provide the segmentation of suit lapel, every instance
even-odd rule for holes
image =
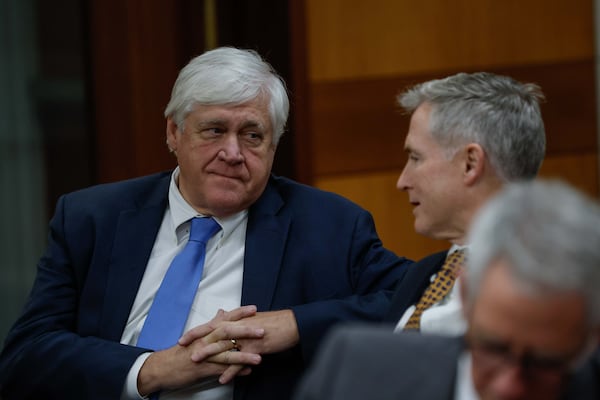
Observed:
[[[102,324],[100,328],[103,333],[114,340],[119,340],[125,326],[152,249],[166,208],[170,175],[158,182],[153,192],[138,203],[138,207],[122,211],[119,216],[116,228],[113,246],[109,263],[109,268],[106,292],[114,295],[106,298]]]
[[[417,302],[429,284],[431,275],[438,271],[444,263],[447,251],[443,251],[430,255],[411,265],[405,276],[396,287],[391,303],[390,310],[384,320],[384,321],[397,323],[404,313],[406,309]]]
[[[261,197],[249,211],[245,248],[242,299],[242,305],[255,304],[259,311],[270,311],[282,261],[291,220],[289,216],[277,214],[283,204],[283,200],[270,181]]]

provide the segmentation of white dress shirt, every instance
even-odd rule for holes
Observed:
[[[243,275],[243,265],[247,219],[247,210],[226,218],[214,218],[221,228],[207,243],[204,270],[184,331],[206,322],[214,317],[218,309],[230,310],[240,306]],[[187,244],[189,237],[190,219],[200,215],[183,198],[176,184],[179,174],[179,167],[172,173],[168,196],[168,204],[125,328],[121,338],[121,344],[135,345],[155,295],[172,260]],[[160,400],[182,399],[207,400],[231,400],[233,396],[233,384],[219,385],[216,377],[213,381],[180,390],[161,393]],[[142,399],[137,390],[137,377],[143,363],[151,353],[145,353],[138,358],[130,370],[123,392],[122,399]]]
[[[460,275],[448,294],[439,302],[434,304],[423,312],[421,316],[420,331],[424,333],[428,333],[450,335],[461,335],[465,333],[467,328],[462,311],[462,303],[460,297]],[[411,305],[405,312],[395,327],[394,332],[401,332],[415,310],[415,305]],[[449,255],[460,249],[465,249],[466,246],[453,245],[447,254]],[[435,280],[436,274],[433,274],[430,278],[431,281]]]

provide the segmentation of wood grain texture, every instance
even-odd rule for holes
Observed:
[[[395,103],[395,96],[408,86],[431,79],[444,77],[459,71],[445,71],[440,73],[388,78],[350,80],[316,83],[311,86],[311,117],[313,126],[311,144],[314,176],[318,177],[342,173],[372,171],[401,167],[406,159],[403,153],[404,140],[409,124],[409,116],[401,114]],[[594,61],[590,59],[553,64],[519,66],[490,69],[489,71],[508,75],[524,82],[534,82],[540,85],[547,98],[541,107],[546,129],[548,155],[571,154],[575,152],[586,152],[597,149]]]
[[[431,0],[419,2],[408,0],[307,0],[307,21],[310,75],[312,81],[320,81],[415,74],[446,69],[487,68],[494,66],[537,63],[552,63],[591,57],[593,53],[593,0],[477,0]]]
[[[94,121],[96,137],[97,182],[107,182],[150,173],[175,166],[174,158],[168,153],[165,143],[165,122],[163,111],[170,97],[171,88],[179,70],[187,60],[188,50],[184,48],[191,32],[180,26],[190,26],[183,8],[186,2],[176,3],[145,2],[141,0],[118,1],[114,0],[92,0],[90,6],[91,79],[93,86]]]

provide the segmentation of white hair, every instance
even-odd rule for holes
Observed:
[[[238,105],[259,98],[263,98],[268,101],[268,106],[274,133],[274,144],[278,143],[279,139],[284,132],[289,110],[289,101],[284,81],[267,62],[262,59],[258,53],[252,50],[247,50],[230,47],[221,47],[204,53],[194,58],[181,70],[172,90],[171,98],[165,110],[165,117],[171,117],[179,127],[195,105],[220,105],[227,104]]]

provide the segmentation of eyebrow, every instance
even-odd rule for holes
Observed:
[[[263,124],[257,121],[252,120],[248,120],[243,123],[241,127],[244,128],[257,128],[260,130],[266,130],[266,126]]]
[[[524,347],[520,346],[515,349],[515,345],[508,340],[496,336],[490,333],[481,331],[473,333],[471,338],[466,340],[477,340],[479,345],[489,345],[503,348],[504,350],[510,357],[522,359],[539,359],[558,360],[562,361],[573,357],[574,353],[568,353],[561,351],[531,348],[530,346]]]
[[[419,154],[414,148],[409,145],[405,145],[404,148],[404,152],[407,153],[412,153]]]
[[[206,128],[213,126],[223,126],[227,125],[227,120],[223,119],[210,119],[208,120],[199,121],[196,125],[196,127],[201,129]],[[242,129],[251,128],[257,128],[261,130],[266,130],[265,125],[257,121],[253,120],[247,120],[242,123],[241,126]]]
[[[219,119],[212,119],[210,120],[203,120],[199,121],[196,123],[196,127],[200,128],[204,128],[212,126],[217,125],[221,126],[226,124],[225,120]]]

